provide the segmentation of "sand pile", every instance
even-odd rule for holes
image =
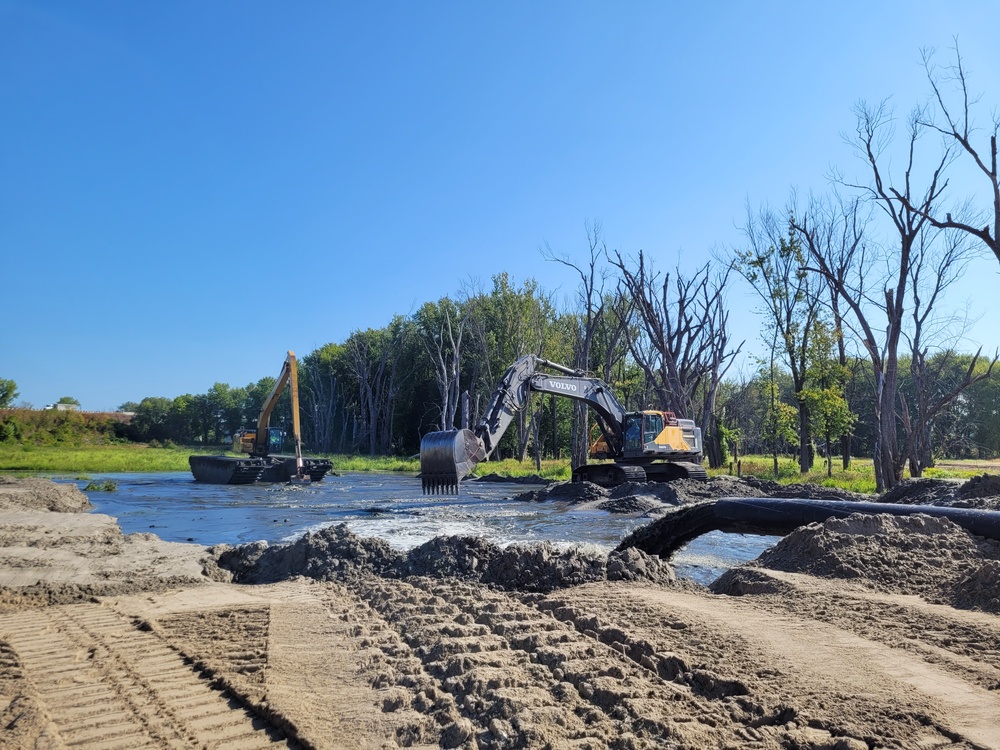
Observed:
[[[35,477],[17,478],[6,476],[0,476],[0,511],[30,510],[35,511],[51,511],[67,513],[79,512],[89,510],[93,507],[86,495],[74,485],[55,483],[49,480]]]
[[[84,512],[92,508],[87,496],[74,485],[57,483],[45,479],[0,477],[0,607],[90,601],[93,597],[161,590],[174,586],[199,584],[211,580],[227,580],[228,574],[218,569],[211,551],[198,545],[168,543],[149,533],[123,534],[115,519],[106,515]]]
[[[547,543],[501,547],[482,538],[458,536],[436,538],[404,554],[391,549],[385,541],[357,537],[342,524],[308,534],[288,545],[269,546],[263,542],[222,549],[218,565],[232,572],[235,581],[241,583],[271,583],[301,575],[318,580],[348,582],[367,575],[401,579],[408,576],[455,577],[497,586],[506,590],[543,593],[584,583],[609,580],[623,580],[668,583],[676,580],[670,564],[637,550],[627,550],[606,555],[600,551],[575,548],[560,550]]]
[[[953,479],[911,479],[903,480],[892,489],[879,496],[879,502],[904,504],[948,506],[990,510],[1000,510],[1000,476],[984,474],[965,481]]]
[[[919,595],[930,601],[952,603],[956,606],[1000,612],[1000,588],[1000,544],[973,536],[948,519],[919,514],[910,516],[856,515],[808,525],[797,529],[759,557],[750,566],[823,577],[848,579],[880,592]],[[721,593],[736,592],[732,584],[740,578],[738,570],[725,574],[711,587]]]

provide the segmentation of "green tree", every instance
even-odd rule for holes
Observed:
[[[0,408],[9,408],[13,402],[19,395],[16,384],[14,380],[0,378]]]
[[[820,313],[821,279],[805,270],[805,260],[802,244],[791,225],[786,226],[783,235],[781,224],[772,211],[764,210],[757,216],[749,215],[744,229],[749,248],[735,253],[734,267],[753,287],[761,298],[767,315],[765,340],[769,339],[792,376],[798,414],[799,458],[800,471],[805,474],[812,466],[811,420],[808,401],[800,395],[804,390],[810,365],[809,357],[812,350],[811,337]]]
[[[505,271],[492,277],[493,287],[489,294],[481,292],[466,299],[470,345],[467,351],[473,371],[467,380],[475,414],[485,408],[496,385],[505,370],[518,358],[527,354],[542,355],[554,332],[557,315],[550,298],[532,278],[526,279],[519,288]],[[509,430],[498,447],[498,453],[508,450],[521,460],[525,457],[529,440],[541,415],[542,399],[536,399],[536,404],[518,413],[514,422],[516,431]]]
[[[781,400],[780,389],[776,369],[773,364],[765,374],[767,393],[767,397],[761,430],[762,441],[769,447],[773,460],[773,472],[776,479],[779,474],[778,457],[784,447],[796,442],[797,435],[798,411],[793,407]]]
[[[131,423],[132,432],[137,441],[148,442],[153,440],[164,441],[171,438],[169,419],[171,407],[171,400],[163,397],[146,397],[136,405]]]
[[[73,397],[67,396],[61,396],[56,403],[59,404],[73,405],[79,408],[81,405],[80,401]]]
[[[243,411],[246,394],[245,390],[241,388],[232,388],[228,384],[216,382],[209,390],[207,396],[211,409],[213,430],[216,442],[221,442],[228,439],[239,429],[243,426]]]
[[[850,431],[856,420],[856,415],[852,413],[844,395],[844,387],[850,373],[834,355],[838,334],[822,321],[816,321],[811,340],[811,349],[805,387],[799,393],[799,399],[807,405],[810,417],[812,434],[822,437],[824,444],[828,476],[832,476],[832,458],[834,441]]]

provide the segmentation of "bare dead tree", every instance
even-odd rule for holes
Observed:
[[[729,349],[728,316],[724,302],[724,292],[730,268],[714,276],[708,263],[688,278],[678,271],[675,276],[655,272],[641,250],[634,262],[615,251],[610,261],[620,272],[620,294],[630,298],[635,307],[636,327],[629,330],[628,341],[630,354],[645,374],[660,408],[696,418],[700,421],[706,447],[716,446],[713,412],[720,381],[742,347]],[[715,467],[722,462],[717,450],[714,457],[709,453],[710,462]]]
[[[358,396],[354,440],[358,447],[373,455],[387,454],[391,451],[393,437],[392,430],[397,399],[400,389],[409,375],[411,366],[404,362],[405,350],[411,328],[398,316],[386,329],[353,332],[345,343],[348,365],[358,384]]]
[[[311,416],[311,444],[320,452],[330,453],[334,451],[334,433],[338,411],[342,406],[336,375],[331,370],[324,371],[318,366],[310,366],[306,368],[308,378],[303,389],[305,412]]]
[[[440,399],[440,415],[439,430],[454,430],[456,414],[460,405],[460,385],[462,342],[467,318],[448,298],[440,300],[437,304],[429,303],[421,308],[416,317],[422,336],[424,347],[433,365],[435,379]]]
[[[950,343],[962,336],[953,330],[958,321],[935,319],[936,306],[946,289],[961,276],[972,257],[969,235],[952,230],[948,232],[936,232],[933,238],[927,230],[920,234],[921,248],[910,269],[910,287],[912,299],[911,329],[908,334],[911,355],[910,368],[913,384],[912,406],[900,395],[901,413],[906,441],[905,452],[912,477],[920,477],[924,469],[933,465],[931,434],[933,420],[970,386],[989,377],[997,361],[996,353],[984,370],[976,372],[982,352],[981,346],[972,358],[962,377],[957,382],[945,383],[942,375],[950,370],[955,353]],[[929,351],[942,341],[947,341],[940,356],[929,357]]]
[[[896,243],[877,259],[886,269],[878,278],[880,288],[871,296],[873,267],[865,263],[868,246],[864,241],[853,250],[845,249],[852,257],[830,256],[810,245],[812,264],[808,270],[818,271],[836,290],[839,296],[852,312],[858,338],[871,360],[875,376],[875,402],[877,429],[874,461],[877,488],[881,491],[893,487],[901,479],[905,456],[900,449],[897,434],[897,399],[899,379],[899,348],[903,330],[910,273],[919,251],[916,243],[942,190],[941,174],[948,160],[946,153],[933,170],[925,190],[919,193],[913,185],[917,143],[920,133],[918,109],[908,120],[908,155],[898,188],[890,184],[882,166],[886,149],[892,138],[892,113],[883,101],[874,108],[860,102],[856,108],[857,124],[854,145],[871,172],[872,180],[865,184],[853,184],[840,179],[842,184],[858,190],[880,209],[896,232]],[[794,228],[807,238],[814,230],[814,220],[804,217]],[[879,328],[872,319],[873,310],[885,317],[884,337],[875,333]]]
[[[979,174],[986,180],[993,215],[984,226],[980,227],[976,217],[982,218],[988,211],[957,218],[946,212],[942,220],[938,212],[932,213],[930,209],[910,203],[909,196],[902,192],[893,191],[897,199],[925,217],[938,229],[956,229],[978,239],[1000,260],[1000,180],[998,176],[997,137],[1000,132],[1000,112],[994,112],[987,146],[977,145],[978,132],[973,120],[973,110],[981,96],[970,94],[967,74],[956,39],[954,49],[954,63],[939,68],[933,63],[934,50],[926,49],[921,52],[923,65],[932,90],[939,119],[929,112],[921,111],[918,121],[921,126],[941,134],[946,142],[945,153],[953,145],[970,158]],[[957,96],[958,104],[949,101],[948,86],[952,88],[951,96]]]
[[[602,228],[599,222],[586,225],[588,251],[583,263],[574,262],[567,253],[558,254],[547,245],[541,254],[548,260],[560,263],[574,270],[579,277],[577,326],[574,331],[574,367],[586,371],[591,370],[592,350],[595,335],[603,322],[606,303],[604,289],[608,274],[599,264],[601,258],[607,256],[607,248],[602,236]],[[571,466],[576,467],[588,462],[590,423],[587,404],[574,400],[572,404],[571,437]]]
[[[801,241],[790,225],[780,221],[771,209],[762,209],[755,214],[747,205],[747,218],[743,229],[747,242],[747,248],[734,251],[734,267],[754,288],[763,302],[769,324],[774,330],[772,348],[776,346],[784,363],[791,372],[798,416],[799,466],[801,474],[808,472],[812,466],[811,420],[808,405],[802,395],[805,388],[811,348],[811,338],[821,311],[822,279],[806,271]]]

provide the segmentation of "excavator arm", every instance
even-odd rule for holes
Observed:
[[[297,377],[292,380],[292,375],[296,368],[294,352],[289,351],[276,382],[265,400],[258,418],[253,453],[254,455],[265,456],[269,454],[268,433],[270,418],[280,396],[291,379],[295,387],[297,397]],[[293,407],[293,413],[297,420],[297,402]]]
[[[254,456],[267,457],[270,451],[269,438],[269,425],[271,415],[285,387],[289,385],[292,403],[291,408],[296,461],[296,477],[300,480],[304,480],[304,468],[302,454],[297,369],[295,353],[289,350],[276,382],[265,400],[258,418],[256,432],[253,438],[251,452]]]
[[[566,397],[584,402],[595,412],[598,425],[609,445],[620,452],[624,439],[622,428],[625,410],[608,385],[599,379],[586,377],[583,372],[527,354],[514,362],[502,376],[480,423],[472,430],[467,429],[432,432],[423,437],[420,450],[422,486],[425,493],[457,493],[461,479],[468,475],[477,464],[491,455],[517,413],[526,407],[532,391]],[[557,371],[558,375],[538,372],[539,366]]]

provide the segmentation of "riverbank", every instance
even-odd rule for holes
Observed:
[[[363,748],[415,747],[816,748],[851,750],[873,747],[1000,747],[1000,619],[984,594],[1000,585],[1000,565],[982,542],[947,524],[830,522],[798,531],[771,553],[708,589],[677,580],[664,562],[632,551],[616,558],[558,553],[543,546],[504,552],[469,537],[440,540],[404,555],[334,527],[288,547],[172,545],[150,534],[122,534],[113,518],[87,513],[88,498],[73,487],[25,478],[0,481],[0,746],[16,748],[171,746]],[[948,599],[940,591],[977,586],[980,595]],[[963,498],[990,505],[972,489]]]

